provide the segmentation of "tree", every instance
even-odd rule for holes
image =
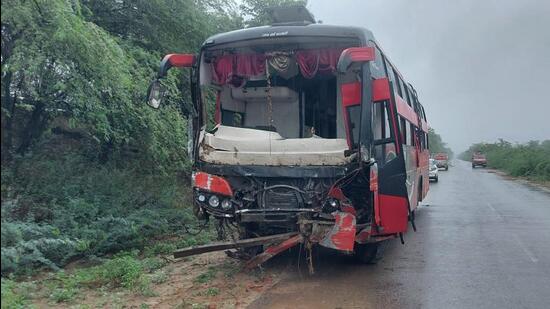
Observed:
[[[452,151],[442,139],[440,135],[436,133],[434,129],[433,128],[429,128],[428,137],[429,144],[429,148],[431,153],[438,153],[442,152],[447,153],[451,158],[453,154],[453,152]]]
[[[121,158],[130,151],[154,159],[152,165],[163,168],[169,165],[183,166],[188,164],[186,157],[186,121],[176,114],[179,102],[189,93],[180,93],[179,89],[189,89],[187,71],[173,72],[167,82],[169,90],[168,105],[161,113],[154,113],[142,103],[149,82],[156,73],[162,55],[174,52],[196,52],[207,37],[215,33],[242,27],[242,18],[238,17],[233,3],[219,0],[202,1],[188,0],[93,0],[55,0],[49,1],[7,0],[2,2],[2,158],[8,158],[11,153],[26,154],[34,145],[47,140],[50,132],[88,139],[97,149],[97,158],[104,161],[118,153]]]
[[[244,15],[248,18],[245,23],[247,27],[253,27],[270,24],[271,20],[270,16],[266,13],[266,9],[270,7],[282,6],[291,5],[300,5],[307,6],[307,0],[243,0],[241,6],[240,4],[240,9]]]
[[[212,34],[242,27],[242,19],[237,14],[233,4],[220,0],[6,0],[1,3],[1,14],[2,176],[2,273],[39,265],[61,265],[72,257],[139,248],[150,237],[163,233],[181,231],[181,227],[191,215],[188,207],[181,207],[187,192],[179,179],[187,179],[190,165],[186,152],[187,147],[186,120],[178,112],[178,103],[188,94],[178,91],[185,88],[189,79],[185,71],[172,70],[166,84],[170,91],[166,105],[159,111],[153,111],[144,104],[148,83],[157,73],[159,62],[164,54],[176,52],[197,52],[204,40]],[[5,235],[12,236],[10,242],[4,242]]]

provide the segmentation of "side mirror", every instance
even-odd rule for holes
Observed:
[[[153,108],[158,109],[161,103],[165,90],[161,83],[159,79],[154,79],[151,83],[148,89],[147,102],[147,104]]]

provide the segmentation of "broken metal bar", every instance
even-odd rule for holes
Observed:
[[[301,234],[298,234],[286,240],[279,244],[271,246],[261,253],[257,255],[247,262],[246,269],[251,269],[265,262],[280,253],[302,242],[304,238]]]
[[[269,243],[278,242],[283,242],[288,239],[292,237],[298,236],[298,232],[291,232],[289,233],[279,234],[255,238],[250,238],[241,240],[225,242],[217,242],[209,244],[198,246],[194,246],[186,248],[176,250],[173,254],[174,258],[180,258],[209,252],[225,250],[230,249],[250,247]]]
[[[244,213],[270,213],[275,212],[273,213],[282,212],[318,212],[319,210],[311,208],[271,208],[269,209],[245,209],[237,210],[234,212],[239,214]]]

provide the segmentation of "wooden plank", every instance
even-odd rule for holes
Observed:
[[[210,252],[238,248],[242,248],[265,244],[275,242],[281,242],[299,234],[296,232],[291,232],[289,233],[279,234],[255,238],[252,238],[241,240],[225,242],[216,242],[209,244],[198,246],[194,246],[186,248],[176,250],[173,254],[174,258],[178,258]]]

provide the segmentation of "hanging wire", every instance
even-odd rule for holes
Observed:
[[[269,64],[267,56],[266,59],[266,68],[267,90],[268,111],[268,124],[270,128],[269,129],[269,142],[270,154],[272,150],[271,147],[271,139],[273,123],[273,111],[272,102],[271,87],[271,83],[269,69]]]

